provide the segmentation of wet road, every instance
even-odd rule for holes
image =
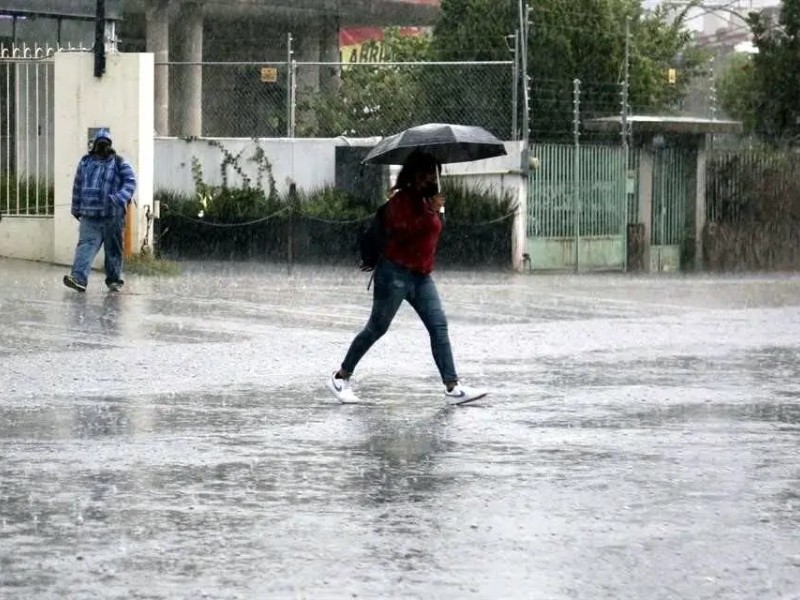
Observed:
[[[424,329],[408,306],[358,369],[358,391],[371,405],[337,407],[323,385],[368,313],[366,278],[351,271],[271,268],[249,265],[193,265],[178,279],[129,278],[127,291],[115,297],[105,294],[99,274],[83,297],[60,286],[60,268],[0,259],[0,599],[60,598],[289,598],[800,599],[800,276],[719,277],[527,276],[446,272],[438,276],[460,373],[466,383],[492,387],[492,397],[473,408],[444,409]]]

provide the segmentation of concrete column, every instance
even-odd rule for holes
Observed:
[[[155,62],[155,131],[157,136],[166,136],[170,135],[169,126],[169,66],[165,65],[169,59],[169,19],[168,2],[164,0],[153,0],[146,10],[146,51],[153,53]]]
[[[320,41],[320,37],[318,30],[309,28],[301,32],[298,40],[297,51],[297,58],[298,62],[318,62],[321,60]],[[320,86],[320,68],[317,64],[313,66],[302,66],[298,67],[297,82],[299,93],[318,93]]]
[[[202,136],[202,66],[198,64],[177,66],[174,74],[179,76],[174,101],[177,105],[177,121],[174,133],[179,137]],[[203,21],[202,4],[195,2],[186,2],[181,4],[177,19],[176,38],[175,42],[177,61],[198,63],[203,60]]]
[[[298,128],[300,135],[319,135],[317,126],[316,111],[303,108],[308,106],[320,95],[320,67],[316,65],[298,65],[297,76],[297,100],[300,108],[296,116]],[[301,32],[298,40],[296,55],[298,62],[319,62],[321,58],[319,28],[306,28]]]
[[[643,263],[644,271],[649,272],[651,267],[652,223],[653,195],[653,181],[655,156],[651,148],[647,146],[643,146],[640,151],[640,157],[638,173],[639,188],[638,205],[639,222],[643,225],[644,231],[643,240],[644,250]]]
[[[696,174],[696,190],[695,194],[693,228],[694,240],[694,270],[699,271],[704,268],[703,261],[704,252],[703,239],[704,230],[706,225],[706,199],[707,151],[704,137],[700,142],[697,151]]]
[[[515,271],[522,272],[525,266],[525,258],[528,251],[528,239],[527,235],[528,223],[529,177],[526,169],[522,169],[520,175],[520,179],[518,191],[517,210],[513,220],[511,246],[512,246],[512,266]]]
[[[320,50],[321,62],[340,62],[339,45],[339,25],[338,18],[334,16],[327,16],[322,19],[320,42]],[[321,86],[324,91],[334,93],[338,90],[341,84],[341,69],[339,65],[335,67],[325,67],[321,69]]]
[[[53,259],[55,263],[67,265],[72,263],[78,236],[78,223],[70,214],[72,185],[78,160],[86,153],[89,129],[102,126],[110,129],[116,151],[131,163],[137,175],[136,204],[130,206],[134,250],[138,251],[144,238],[146,223],[144,206],[152,206],[153,196],[154,146],[153,130],[154,114],[154,66],[153,55],[148,53],[112,53],[107,56],[107,69],[103,78],[95,78],[93,72],[93,56],[89,53],[57,53],[55,57],[54,76],[55,144],[54,182],[55,204],[53,223],[54,230]],[[93,265],[97,268],[102,268],[103,256],[102,251]]]

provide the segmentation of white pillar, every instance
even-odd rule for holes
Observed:
[[[520,172],[517,203],[518,208],[513,221],[511,238],[512,254],[512,268],[520,273],[525,268],[525,254],[528,253],[528,213],[529,191],[529,181],[528,168],[521,168]],[[518,141],[520,154],[524,160],[529,160],[527,153],[524,152],[523,143]]]
[[[179,65],[174,72],[179,82],[176,88],[177,95],[173,100],[177,105],[176,135],[180,137],[202,136],[202,65]],[[177,61],[197,63],[203,61],[203,18],[202,5],[195,2],[188,2],[181,5],[177,18],[176,37],[175,43]]]
[[[705,142],[705,138],[702,138],[698,146],[696,168],[696,190],[695,195],[693,228],[695,248],[694,268],[697,272],[704,268],[703,260],[704,252],[703,237],[706,224],[706,216],[707,212],[706,203],[707,161],[707,151]]]
[[[131,206],[134,250],[138,250],[144,237],[146,224],[144,205],[152,206],[153,195],[154,143],[153,131],[154,113],[154,62],[152,54],[127,54],[112,53],[107,56],[106,72],[102,78],[95,78],[93,72],[93,55],[89,53],[56,53],[54,75],[55,112],[54,140],[55,152],[54,175],[55,206],[53,223],[54,231],[53,262],[68,265],[72,263],[78,236],[78,223],[70,214],[72,186],[78,160],[87,152],[88,130],[94,127],[106,127],[110,129],[115,150],[133,165],[137,177],[137,186],[135,197],[139,207]],[[102,252],[95,263],[95,267],[102,267]]]
[[[638,200],[639,223],[643,225],[644,230],[643,241],[643,268],[645,272],[651,271],[652,220],[653,192],[653,181],[655,157],[652,149],[647,146],[641,146],[638,174],[639,191]]]
[[[153,53],[156,65],[155,70],[155,133],[160,136],[169,136],[169,66],[165,65],[169,59],[169,18],[168,3],[164,0],[153,0],[146,10],[146,51]]]

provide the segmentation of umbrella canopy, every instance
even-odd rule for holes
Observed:
[[[407,157],[415,151],[421,151],[432,155],[441,163],[465,162],[490,158],[507,154],[503,142],[481,127],[449,124],[433,123],[410,128],[394,135],[383,138],[365,158],[363,162],[379,164],[403,164]]]

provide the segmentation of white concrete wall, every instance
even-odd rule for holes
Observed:
[[[87,150],[87,137],[89,127],[110,127],[115,149],[131,163],[137,175],[137,188],[135,196],[139,206],[134,221],[134,250],[138,249],[144,236],[146,223],[143,206],[152,205],[154,148],[154,121],[153,54],[108,54],[106,72],[102,78],[95,78],[93,72],[93,56],[89,53],[58,53],[55,58],[55,153],[54,174],[55,200],[53,261],[60,264],[71,264],[78,235],[77,223],[70,213],[72,184],[77,163]],[[102,265],[102,252],[94,265]]]
[[[4,257],[47,262],[51,262],[53,257],[53,239],[54,231],[52,218],[46,217],[12,217],[4,216],[0,222],[0,256]]]
[[[335,185],[335,148],[342,145],[363,146],[374,146],[379,139],[354,139],[346,141],[342,138],[326,139],[267,139],[253,140],[238,138],[221,138],[185,140],[178,138],[156,138],[155,143],[155,189],[190,194],[196,192],[192,172],[192,158],[196,157],[202,167],[203,181],[209,185],[220,185],[222,181],[221,166],[225,155],[214,144],[220,144],[233,155],[242,154],[239,163],[246,175],[256,181],[257,165],[251,159],[259,145],[271,163],[278,193],[285,193],[293,180],[299,189],[308,190]],[[232,169],[228,168],[229,185],[233,187],[241,185],[241,179]]]

